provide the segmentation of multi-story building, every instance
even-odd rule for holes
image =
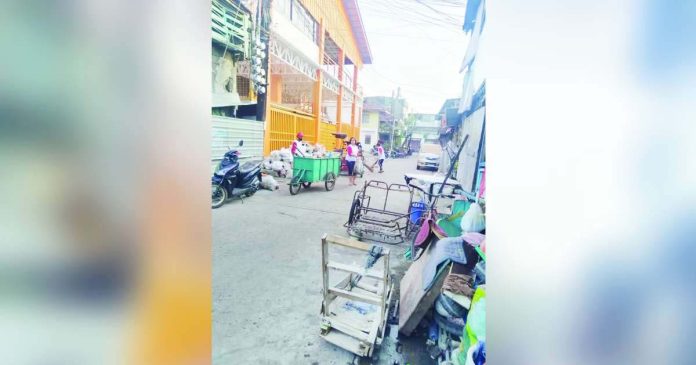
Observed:
[[[211,14],[212,26],[212,73],[211,77],[212,99],[211,121],[212,125],[212,167],[214,168],[230,146],[237,146],[239,140],[244,140],[244,145],[241,149],[242,158],[260,157],[263,153],[263,122],[257,120],[256,105],[256,96],[250,86],[249,75],[239,71],[243,64],[247,64],[252,52],[253,32],[254,28],[252,11],[239,0],[212,0]]]
[[[414,119],[414,122],[410,132],[412,139],[418,139],[425,143],[439,143],[439,134],[441,122],[437,115],[433,114],[411,113],[410,117]]]
[[[382,139],[388,147],[390,145],[393,133],[394,135],[396,144],[400,143],[400,139],[403,133],[403,120],[406,116],[407,112],[407,107],[406,100],[398,97],[376,96],[364,97],[364,109],[363,120],[369,123],[367,128],[364,124],[365,133],[361,132],[361,142],[367,145],[374,145],[378,139]]]
[[[359,137],[362,117],[362,92],[359,83],[359,73],[363,65],[371,63],[372,57],[356,0],[273,0],[270,5],[269,71],[264,148],[266,154],[273,150],[289,146],[298,132],[304,132],[305,140],[314,143],[319,142],[328,147],[338,146],[333,133],[340,132]]]

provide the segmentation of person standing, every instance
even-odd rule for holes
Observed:
[[[347,154],[345,159],[348,169],[349,180],[349,184],[356,185],[354,171],[359,151],[355,137],[351,137],[348,144],[347,149]]]
[[[306,152],[305,145],[303,141],[303,134],[304,133],[300,132],[297,135],[297,139],[293,142],[291,148],[291,152],[293,156],[305,157],[306,156]]]
[[[384,149],[382,145],[382,141],[378,140],[376,147],[378,157],[377,161],[373,164],[372,168],[376,167],[374,166],[378,164],[379,164],[380,169],[379,173],[383,173],[383,163],[385,159],[385,153]]]

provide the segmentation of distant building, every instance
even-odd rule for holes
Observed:
[[[461,120],[461,117],[458,112],[459,106],[462,98],[453,98],[446,100],[437,115],[438,120],[441,122],[440,127],[443,128],[457,126]]]
[[[363,111],[363,122],[360,134],[360,142],[368,146],[376,144],[377,140],[381,139],[388,144],[391,140],[391,135],[393,131],[398,139],[401,135],[401,129],[402,125],[399,122],[406,116],[407,104],[405,99],[401,98],[394,98],[386,96],[373,96],[364,98]]]
[[[415,119],[414,125],[411,130],[411,139],[418,139],[425,143],[438,143],[439,139],[439,132],[441,124],[440,120],[436,114],[425,114],[418,113],[409,115]]]

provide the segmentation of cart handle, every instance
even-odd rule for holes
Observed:
[[[421,188],[421,187],[411,184],[409,179],[408,186],[409,186],[420,191],[426,195],[432,198],[432,197],[443,198],[449,198],[454,199],[458,198],[454,195],[450,194],[444,194],[430,193]]]

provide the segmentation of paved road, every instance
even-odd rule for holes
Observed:
[[[290,196],[287,185],[281,184],[281,189],[273,192],[263,190],[243,202],[235,201],[213,211],[213,360],[215,364],[346,364],[352,361],[353,355],[322,340],[319,335],[321,296],[321,261],[320,238],[323,233],[347,234],[342,224],[346,222],[355,187],[348,185],[348,179],[342,176],[338,179],[334,191],[326,192],[322,186],[315,186],[294,196]],[[416,157],[406,159],[386,160],[384,173],[366,173],[364,180],[371,179],[403,183],[403,173],[415,171]],[[393,364],[393,343],[386,340],[375,359],[374,364]],[[393,272],[402,272],[406,266],[403,260],[404,244],[391,247]],[[405,345],[411,364],[428,364],[420,352],[420,346]],[[424,340],[414,339],[414,343],[422,344]]]

